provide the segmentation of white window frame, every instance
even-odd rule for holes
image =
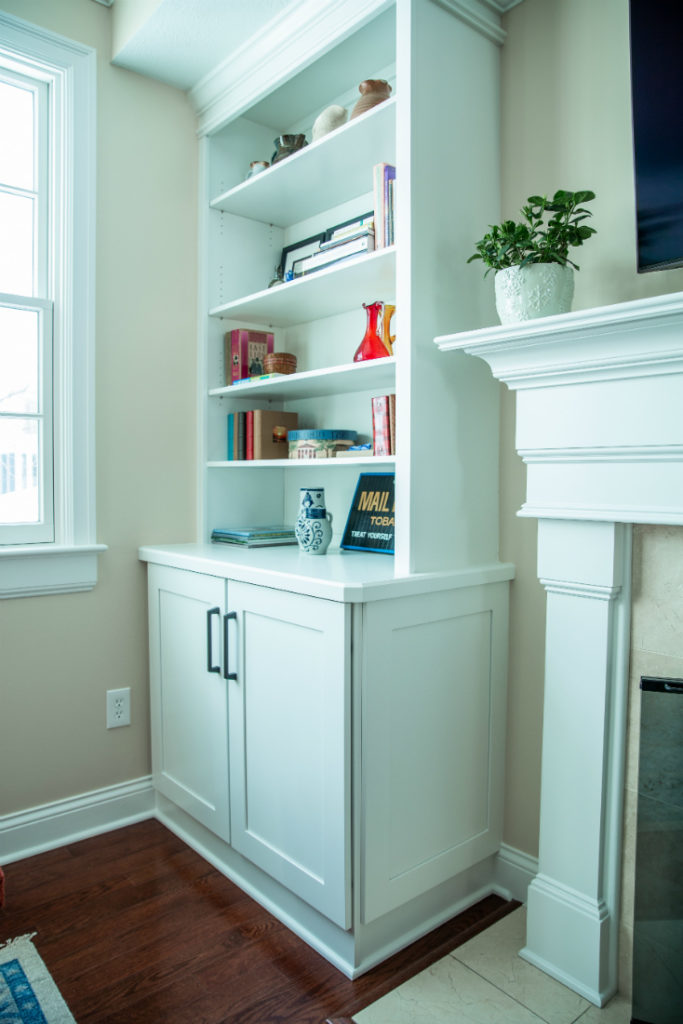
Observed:
[[[52,214],[49,229],[50,264],[47,297],[53,301],[53,441],[54,541],[49,543],[0,545],[0,598],[90,590],[97,581],[97,555],[107,547],[96,543],[94,402],[95,396],[95,243],[96,51],[0,11],[0,62],[14,70],[49,83],[51,129],[50,166]]]
[[[53,302],[42,298],[26,298],[0,293],[0,306],[5,309],[21,310],[36,314],[38,351],[37,408],[34,412],[3,413],[2,418],[16,416],[22,420],[34,420],[38,426],[40,460],[38,469],[40,505],[40,522],[0,525],[0,549],[25,544],[54,543],[54,499],[53,488],[54,474],[53,403]],[[3,566],[0,562],[0,575]]]

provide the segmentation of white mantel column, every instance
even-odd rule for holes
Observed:
[[[598,1005],[603,1005],[617,990],[617,943],[623,777],[630,605],[630,526],[607,522],[541,519],[539,523],[538,574],[547,591],[546,664],[545,680],[539,873],[529,887],[527,943],[520,955]]]
[[[529,888],[527,945],[521,955],[600,1006],[617,988],[617,939],[630,601],[630,525],[634,523],[683,524],[683,292],[435,338],[441,351],[465,351],[487,361],[495,377],[517,392],[516,448],[527,464],[527,499],[520,514],[539,518],[539,575],[548,592],[539,874]]]

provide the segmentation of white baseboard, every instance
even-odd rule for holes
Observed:
[[[503,843],[497,856],[495,871],[495,879],[496,891],[502,896],[509,899],[515,899],[523,903],[527,903],[527,891],[530,884],[538,872],[538,859],[508,845]]]
[[[151,776],[145,776],[137,779],[0,817],[0,864],[5,864],[155,816],[155,797]]]
[[[609,948],[610,933],[615,927],[615,922],[604,900],[591,897],[548,876],[538,874],[529,890],[526,945],[520,952],[520,956],[600,1008],[616,993],[618,986],[617,957],[606,957],[603,952]]]

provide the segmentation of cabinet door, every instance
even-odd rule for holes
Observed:
[[[341,927],[350,927],[350,769],[349,765],[350,609],[342,604],[247,584],[229,582],[229,608],[238,614],[230,650],[231,670],[237,663],[237,679],[230,681],[230,737],[232,844],[236,849]]]
[[[362,697],[362,919],[366,924],[450,879],[497,851],[501,842],[505,727],[505,658],[507,646],[507,592],[504,586],[478,587],[370,603],[364,607],[364,629]]]
[[[226,583],[223,579],[166,567],[149,566],[149,584],[152,750],[154,782],[159,791],[220,837],[229,842],[229,807],[227,683],[221,671],[221,637]]]

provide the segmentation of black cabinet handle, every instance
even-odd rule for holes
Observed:
[[[224,666],[223,675],[226,680],[237,680],[237,672],[228,672],[229,664],[229,657],[228,655],[229,645],[228,626],[229,620],[237,620],[237,613],[233,611],[224,615],[223,624],[224,646]]]
[[[220,607],[215,607],[207,610],[207,671],[211,673],[220,673],[221,670],[219,665],[213,665],[212,660],[212,620],[214,615],[220,616]]]

